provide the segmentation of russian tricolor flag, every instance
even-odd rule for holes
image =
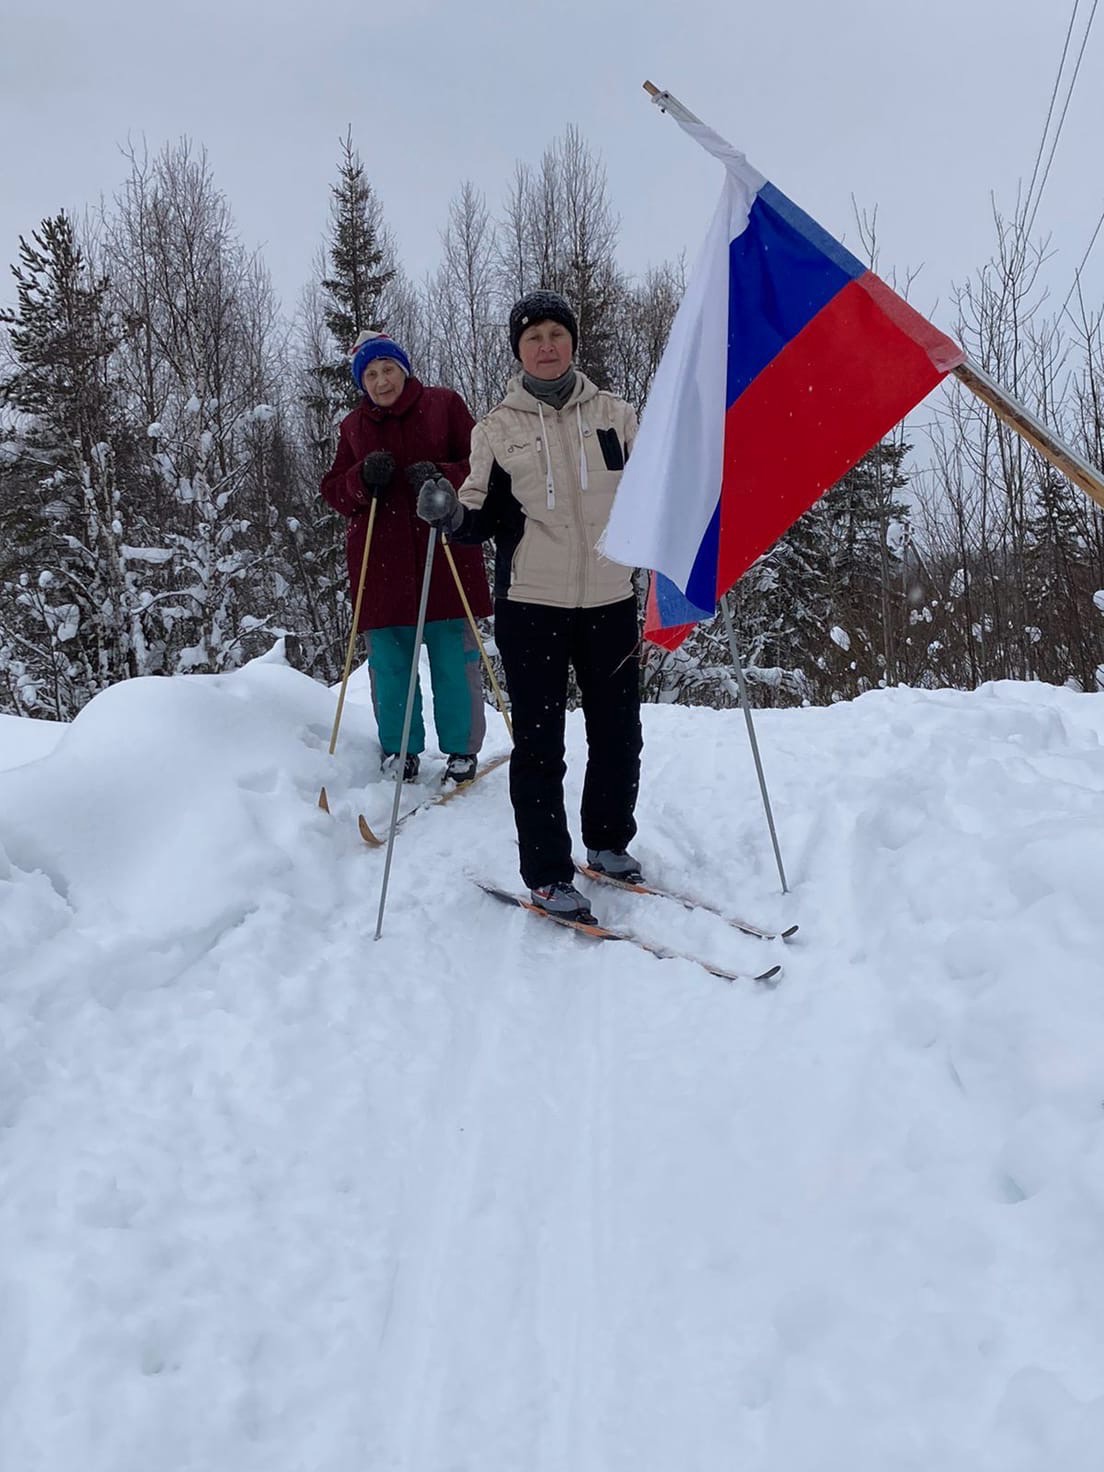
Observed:
[[[674,648],[697,620],[714,615],[717,602],[758,556],[966,357],[958,344],[938,331],[708,127],[678,118],[682,127],[726,165],[725,187],[702,254],[675,318],[601,547],[614,561],[654,570],[645,635]]]

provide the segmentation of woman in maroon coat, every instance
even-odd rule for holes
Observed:
[[[346,548],[351,591],[355,603],[371,501],[377,504],[359,625],[366,638],[372,695],[385,770],[399,753],[429,529],[416,513],[417,493],[424,480],[442,474],[457,488],[467,477],[472,417],[460,396],[446,388],[425,386],[414,376],[404,350],[384,333],[364,332],[354,346],[352,377],[366,397],[342,422],[335,462],[320,484],[322,497],[347,520]],[[458,782],[471,780],[486,729],[478,648],[446,558],[438,551],[432,570],[424,636],[428,651],[438,743],[448,759],[444,776]],[[452,553],[474,616],[486,617],[492,609],[480,548],[456,547]],[[416,688],[404,781],[416,779],[425,739],[420,688]]]

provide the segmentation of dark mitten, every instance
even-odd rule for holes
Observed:
[[[393,478],[396,466],[393,454],[384,450],[377,450],[368,453],[361,464],[360,471],[361,479],[368,493],[373,496],[379,496],[387,487]]]
[[[425,461],[419,461],[408,466],[405,471],[405,476],[412,490],[417,493],[427,480],[436,479],[439,473],[437,466],[433,462]]]
[[[420,518],[444,532],[454,533],[463,521],[464,510],[452,485],[443,475],[423,482],[418,494],[417,513]]]

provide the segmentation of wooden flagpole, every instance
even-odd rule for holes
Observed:
[[[1063,443],[1034,415],[1022,403],[1011,396],[982,368],[968,359],[952,371],[966,387],[987,405],[1000,419],[1017,433],[1051,464],[1099,505],[1104,507],[1104,477],[1097,468]]]

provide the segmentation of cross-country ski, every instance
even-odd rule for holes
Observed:
[[[499,768],[510,759],[507,751],[492,758],[478,767],[475,776],[461,784],[449,783],[422,797],[401,813],[396,826],[400,828],[417,814],[432,808],[447,804],[467,793],[477,786],[481,779]],[[382,847],[386,842],[386,830],[383,837],[377,835],[363,814],[358,814],[357,823],[360,836],[369,847]]]
[[[780,979],[782,968],[778,963],[757,973],[742,973],[722,968],[699,957],[642,937],[622,928],[614,928],[598,923],[591,915],[576,918],[560,915],[543,908],[528,898],[482,880],[476,880],[479,888],[500,901],[519,907],[530,914],[570,929],[590,940],[624,942],[629,943],[659,959],[688,961],[716,977],[732,982],[749,980],[764,983],[775,983]]]
[[[576,864],[576,870],[580,875],[595,882],[631,893],[669,899],[688,909],[705,911],[724,921],[729,926],[747,935],[764,940],[790,940],[798,931],[799,925],[795,923],[776,931],[761,927],[748,920],[737,918],[719,907],[680,891],[641,880],[637,882],[626,881],[583,864]]]

